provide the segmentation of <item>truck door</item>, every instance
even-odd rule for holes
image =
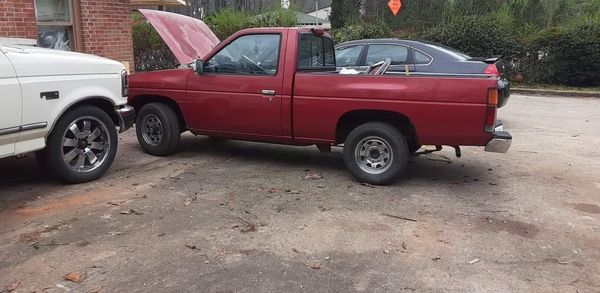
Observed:
[[[20,86],[13,66],[0,47],[0,157],[8,156],[13,154],[15,150],[15,144],[19,135],[22,118],[22,100]]]
[[[282,95],[284,68],[281,54],[285,36],[279,33],[260,33],[241,36],[235,39],[206,61],[203,74],[192,73],[188,81],[186,107],[186,119],[190,127],[202,131],[208,131],[244,134],[267,137],[282,137]]]

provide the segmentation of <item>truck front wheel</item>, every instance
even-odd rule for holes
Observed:
[[[136,121],[136,132],[138,140],[143,150],[147,153],[156,156],[164,156],[172,154],[176,149],[179,143],[181,134],[178,117],[174,111],[167,105],[160,103],[150,103],[143,106],[139,112]]]
[[[73,109],[63,115],[57,122],[53,130],[48,137],[46,149],[38,154],[40,161],[60,180],[70,183],[81,183],[94,180],[102,176],[108,169],[114,160],[118,145],[118,135],[114,124],[109,115],[99,108],[91,105],[84,105]]]
[[[406,140],[400,131],[396,128],[388,124],[380,122],[370,122],[361,125],[354,129],[348,136],[345,141],[344,148],[344,161],[347,168],[355,178],[363,182],[380,185],[391,184],[399,175],[406,168],[409,156],[409,149]]]

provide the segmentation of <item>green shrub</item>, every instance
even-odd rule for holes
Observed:
[[[445,22],[433,28],[424,34],[421,38],[431,41],[443,44],[456,49],[474,57],[489,57],[497,55],[501,55],[508,59],[518,54],[520,46],[512,33],[504,24],[505,20],[500,20],[496,18],[486,17],[452,17]]]
[[[575,23],[562,28],[555,28],[543,31],[526,44],[526,48],[520,59],[519,69],[521,70],[526,82],[533,83],[544,83],[561,84],[571,86],[600,86],[600,18],[579,20]]]
[[[234,33],[242,29],[248,28],[253,26],[251,15],[241,10],[237,10],[230,8],[225,8],[220,10],[215,14],[210,16],[205,19],[205,23],[210,27],[217,37],[221,40],[225,39]]]
[[[252,25],[255,27],[291,27],[296,25],[297,21],[297,11],[293,9],[286,9],[279,7],[274,7],[268,11],[252,18]]]
[[[253,15],[247,12],[230,8],[221,9],[217,13],[206,18],[205,22],[220,40],[224,40],[231,35],[240,30],[255,27],[290,27],[296,25],[297,17],[297,11],[293,9],[285,9],[277,7],[274,7],[261,14],[257,15]]]
[[[144,71],[168,69],[176,68],[178,62],[171,51],[156,31],[143,17],[140,13],[132,13],[133,26],[132,28],[134,60],[135,66],[135,71]]]
[[[387,24],[383,21],[375,21],[371,22],[363,22],[363,23],[347,25],[344,27],[337,29],[331,31],[333,37],[336,42],[339,43],[360,39],[387,38],[393,37],[392,31]]]

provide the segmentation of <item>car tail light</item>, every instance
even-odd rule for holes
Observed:
[[[488,75],[492,75],[496,77],[500,77],[501,76],[499,71],[496,65],[494,64],[489,64],[485,69],[483,73],[484,74]]]
[[[490,88],[487,95],[486,112],[485,118],[484,131],[490,133],[494,132],[496,121],[497,108],[499,96],[498,88]]]

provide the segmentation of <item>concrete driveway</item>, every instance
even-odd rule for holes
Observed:
[[[463,148],[463,158],[457,159],[450,148],[436,154],[411,158],[408,172],[396,185],[385,187],[364,186],[353,180],[343,166],[340,148],[325,156],[312,147],[293,147],[231,141],[214,142],[205,137],[184,136],[181,151],[170,157],[152,157],[142,153],[131,130],[121,136],[118,158],[105,178],[89,184],[65,186],[51,180],[38,170],[33,156],[0,160],[0,290],[19,292],[337,292],[533,292],[594,292],[600,285],[600,99],[530,97],[515,95],[499,115],[515,139],[508,155],[486,153],[480,148]]]

